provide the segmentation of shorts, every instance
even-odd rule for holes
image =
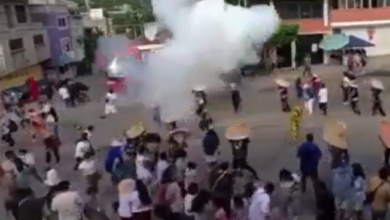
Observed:
[[[116,109],[115,105],[109,104],[105,104],[104,111],[104,112],[107,116],[109,114],[113,114],[117,113],[117,109]]]

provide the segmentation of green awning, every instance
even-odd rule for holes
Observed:
[[[348,44],[349,40],[349,37],[343,34],[336,34],[332,35],[329,35],[324,37],[318,46],[322,49],[326,51],[337,50],[341,49]]]

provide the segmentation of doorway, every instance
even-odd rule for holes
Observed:
[[[303,63],[303,59],[305,55],[310,54],[311,58],[311,63],[314,64],[321,64],[323,63],[324,51],[318,47],[319,44],[323,38],[323,34],[313,34],[311,35],[299,35],[297,39],[296,46],[296,60],[298,65],[302,65]]]

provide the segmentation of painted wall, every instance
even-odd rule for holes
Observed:
[[[41,20],[44,25],[47,29],[49,39],[50,43],[51,55],[52,53],[51,65],[57,66],[60,57],[63,52],[63,48],[62,44],[61,39],[68,38],[70,43],[70,47],[72,47],[71,41],[70,37],[71,37],[69,14],[68,9],[66,5],[37,5],[32,7],[31,12],[36,18]],[[66,20],[67,27],[59,27],[58,20],[60,18],[65,18]]]
[[[342,28],[342,32],[348,35],[353,35],[360,38],[370,42],[374,44],[376,46],[367,48],[366,49],[368,56],[374,56],[389,55],[390,53],[390,25],[380,25],[382,26],[358,27],[350,27]],[[372,28],[373,32],[372,37],[370,40],[370,35],[368,29]]]

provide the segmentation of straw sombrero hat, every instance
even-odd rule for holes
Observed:
[[[239,122],[238,123],[234,123],[227,127],[226,131],[225,132],[225,137],[229,140],[239,140],[243,139],[248,138],[251,132],[251,129],[247,124]]]
[[[376,79],[372,79],[370,82],[371,86],[376,89],[383,90],[384,90],[384,86],[382,82],[380,80]]]
[[[289,87],[290,83],[287,81],[283,79],[279,78],[277,78],[276,80],[275,78],[275,82],[278,86],[285,87]]]
[[[133,126],[125,132],[128,139],[129,138],[131,139],[139,137],[142,134],[146,131],[145,127],[141,124],[138,124]]]
[[[335,120],[331,120],[327,122],[326,121],[324,128],[323,135],[323,139],[330,145],[337,148],[343,149],[347,149],[348,145],[346,133],[347,128],[345,123],[341,121]]]
[[[379,137],[381,141],[386,148],[390,148],[390,121],[388,119],[384,118],[383,118],[380,123],[379,133]]]

